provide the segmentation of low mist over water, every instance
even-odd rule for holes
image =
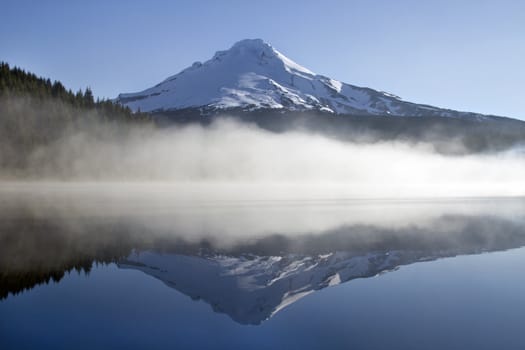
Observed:
[[[521,147],[499,152],[458,155],[446,155],[436,152],[430,144],[398,141],[367,143],[344,142],[323,136],[300,132],[273,133],[249,124],[223,119],[206,126],[189,125],[155,130],[133,128],[119,134],[108,130],[68,132],[56,142],[39,147],[30,154],[23,170],[14,171],[8,168],[0,170],[0,176],[9,181],[24,177],[30,180],[119,182],[123,181],[160,183],[215,183],[268,185],[285,184],[312,187],[338,187],[341,195],[357,197],[370,196],[375,197],[505,195],[525,195],[525,153]]]

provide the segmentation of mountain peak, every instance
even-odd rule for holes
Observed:
[[[242,57],[246,60],[251,59],[262,60],[267,59],[274,58],[278,57],[278,52],[269,44],[265,42],[261,39],[245,39],[235,43],[230,49],[216,52],[212,59],[220,61],[226,57],[231,56]]]
[[[316,74],[298,64],[284,55],[273,47],[273,46],[261,39],[245,39],[235,43],[230,49],[216,52],[211,61],[221,61],[228,58],[242,61],[246,63],[251,61],[261,65],[272,63],[292,73],[294,72],[301,74],[314,75]]]
[[[239,41],[234,44],[233,45],[230,50],[246,49],[251,50],[274,50],[273,47],[262,39],[258,38],[254,39],[244,39]]]

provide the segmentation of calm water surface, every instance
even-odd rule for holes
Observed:
[[[525,199],[517,198],[379,200],[349,199],[316,195],[288,196],[281,191],[260,196],[231,188],[219,191],[136,187],[64,186],[0,185],[0,349],[102,349],[109,348],[290,349],[350,348],[359,349],[525,349],[525,244]]]

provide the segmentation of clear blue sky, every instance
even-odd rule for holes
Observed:
[[[119,92],[135,92],[151,86],[197,61],[209,60],[215,51],[228,48],[242,38],[262,38],[286,55],[311,70],[345,82],[395,93],[406,100],[463,110],[503,115],[525,119],[525,1],[519,0],[434,0],[288,1],[283,0],[147,1],[51,1],[2,0],[0,8],[0,59],[47,77],[60,80],[73,89],[90,86],[97,96],[114,98]]]

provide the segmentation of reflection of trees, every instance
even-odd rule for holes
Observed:
[[[92,260],[87,260],[83,263],[78,263],[73,265],[65,264],[58,270],[42,270],[36,269],[32,271],[20,272],[10,274],[9,272],[2,271],[0,278],[0,299],[3,299],[7,297],[9,293],[15,295],[23,291],[30,289],[39,284],[49,284],[50,281],[59,282],[64,276],[66,272],[68,273],[74,270],[78,271],[79,273],[83,272],[87,274],[90,270],[92,265]]]
[[[277,252],[294,253],[308,255],[323,254],[335,251],[345,251],[360,254],[371,252],[384,252],[396,250],[434,253],[439,251],[456,252],[456,254],[471,254],[486,251],[495,251],[519,247],[525,245],[525,227],[522,219],[515,221],[493,216],[444,215],[423,226],[405,226],[397,228],[389,228],[370,225],[346,225],[319,233],[304,234],[292,239],[284,235],[279,234],[269,235],[253,242],[240,243],[224,252],[230,254],[241,254],[247,252],[258,255],[271,255]]]
[[[89,273],[93,263],[110,263],[130,254],[134,243],[123,226],[113,225],[98,226],[81,223],[75,228],[69,228],[70,224],[42,219],[29,218],[22,218],[5,222],[0,229],[0,299],[6,298],[9,293],[16,294],[40,284],[60,281],[66,273],[73,271]]]

